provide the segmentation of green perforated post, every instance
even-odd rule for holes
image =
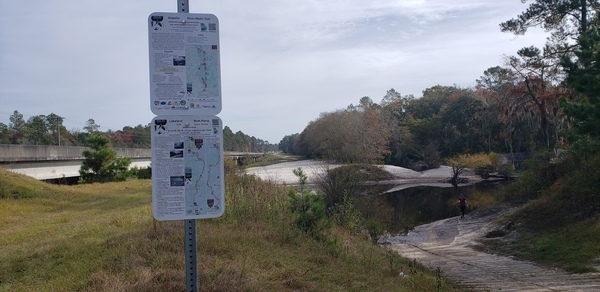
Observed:
[[[193,292],[198,292],[197,260],[197,254],[196,223],[196,219],[189,219],[184,221],[185,237],[185,248],[186,270],[186,291]],[[177,11],[179,13],[189,13],[189,0],[177,0],[178,4]]]
[[[197,262],[197,251],[196,228],[196,219],[189,219],[184,221],[185,235],[185,247],[186,269],[186,291],[193,292],[198,291]]]

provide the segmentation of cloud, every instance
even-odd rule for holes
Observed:
[[[224,0],[211,2],[191,1],[191,12],[207,12],[217,15],[220,25],[223,110],[219,117],[233,130],[276,143],[285,135],[299,132],[322,112],[341,109],[367,95],[378,102],[389,88],[394,88],[401,93],[419,96],[423,90],[436,84],[472,86],[486,68],[500,64],[502,54],[513,54],[522,46],[543,43],[544,33],[534,30],[519,38],[500,32],[498,24],[516,15],[526,8],[519,1],[427,0],[323,1],[259,0],[248,2]],[[153,116],[149,108],[147,16],[156,11],[175,11],[176,1],[151,0],[142,2],[109,0],[86,2],[70,0],[57,0],[35,3],[16,1],[1,1],[0,6],[0,97],[2,108],[8,110],[0,112],[0,122],[7,123],[12,110],[18,110],[26,116],[54,113],[64,116],[67,128],[83,128],[87,119],[92,118],[105,130],[149,123]]]

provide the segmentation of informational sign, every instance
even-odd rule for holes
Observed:
[[[150,80],[150,100],[152,112],[157,115],[181,114],[186,115],[216,115],[222,110],[220,64],[219,25],[217,16],[210,14],[176,13],[165,13],[157,12],[151,14],[148,19]]]
[[[157,116],[151,121],[152,174],[153,216],[158,220],[179,220],[213,218],[221,216],[224,211],[224,166],[222,121],[216,116]]]

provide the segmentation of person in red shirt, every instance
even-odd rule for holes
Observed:
[[[467,201],[465,196],[463,195],[465,194],[461,194],[459,198],[459,205],[461,213],[461,218],[464,218],[465,210],[467,205]]]

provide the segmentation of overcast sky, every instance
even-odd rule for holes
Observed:
[[[437,85],[471,87],[487,68],[502,64],[503,55],[513,55],[524,46],[543,44],[546,35],[538,30],[519,37],[499,31],[499,23],[515,17],[528,6],[519,0],[343,0],[264,0],[244,1],[222,0],[190,0],[190,13],[211,13],[219,18],[221,54],[222,111],[218,116],[233,130],[276,144],[286,135],[300,132],[321,113],[342,109],[366,95],[378,103],[391,87],[403,95],[412,94],[420,98],[424,89]],[[64,125],[68,130],[83,129],[87,120],[93,118],[102,131],[149,123],[154,116],[150,109],[148,41],[148,16],[153,12],[176,12],[177,0],[124,1],[120,0],[85,1],[65,0],[42,1],[0,0],[0,121],[8,125],[10,116],[16,109],[27,119],[32,116],[54,113],[65,118]]]

